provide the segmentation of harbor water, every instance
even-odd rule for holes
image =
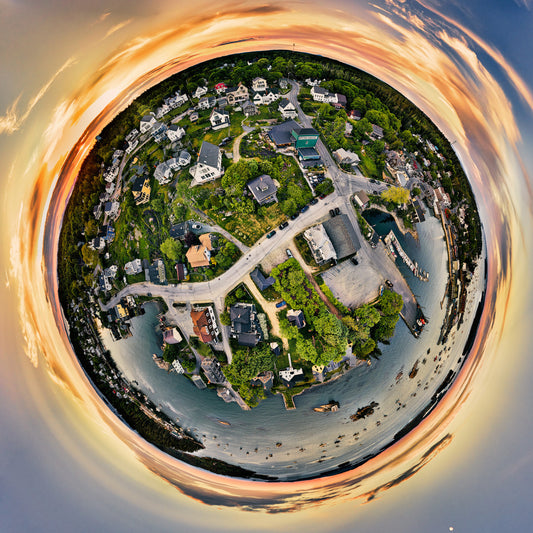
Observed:
[[[449,372],[459,368],[463,349],[476,311],[472,296],[482,291],[483,274],[478,270],[471,284],[465,320],[459,331],[454,327],[446,345],[437,345],[445,310],[440,304],[444,296],[448,273],[446,247],[440,221],[428,214],[425,222],[417,224],[419,242],[399,232],[394,221],[372,216],[370,221],[381,236],[393,229],[408,255],[429,273],[429,281],[424,282],[416,278],[400,259],[395,262],[411,287],[429,322],[417,340],[400,319],[390,344],[379,346],[383,354],[370,365],[357,367],[333,382],[312,388],[295,398],[296,410],[286,411],[281,396],[271,396],[249,411],[243,411],[235,403],[225,404],[213,390],[200,390],[186,377],[159,369],[152,360],[152,353],[161,354],[162,337],[158,329],[157,303],[145,304],[145,314],[131,320],[132,337],[114,342],[106,330],[103,334],[104,340],[119,368],[128,380],[137,382],[139,387],[163,411],[202,441],[206,448],[198,454],[217,458],[281,480],[293,480],[325,473],[346,462],[355,463],[377,452],[392,441],[393,436],[426,407],[434,393]],[[372,402],[378,402],[374,414],[353,423],[349,416]],[[312,408],[330,401],[338,401],[340,405],[338,412],[316,413]],[[408,376],[418,360],[416,376]]]

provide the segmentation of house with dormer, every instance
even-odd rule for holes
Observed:
[[[213,108],[216,104],[216,99],[213,95],[208,97],[206,96],[199,99],[198,104],[198,109],[208,109]]]
[[[249,99],[249,93],[247,87],[239,82],[238,87],[228,88],[226,92],[226,97],[229,105],[234,105],[245,101]]]
[[[230,117],[228,112],[215,107],[212,111],[209,119],[213,130],[217,130],[225,128],[230,127]]]
[[[132,192],[136,205],[141,205],[149,202],[151,190],[149,176],[139,176],[133,183],[131,188]]]
[[[199,237],[200,241],[200,244],[191,246],[187,251],[186,256],[191,268],[195,268],[209,266],[211,258],[212,245],[211,242],[210,234],[204,234]]]
[[[222,152],[219,147],[206,141],[203,141],[199,152],[197,164],[192,167],[189,172],[194,178],[191,186],[197,185],[211,181],[221,177],[224,172],[222,165]]]
[[[171,142],[175,142],[179,140],[185,135],[185,131],[183,127],[179,126],[176,124],[172,124],[166,131],[166,135]]]
[[[199,98],[198,99],[207,94],[208,90],[207,86],[198,86],[192,96],[195,98]]]
[[[253,91],[266,91],[266,90],[268,86],[267,82],[264,78],[258,77],[257,77],[252,80],[252,87]]]
[[[155,117],[154,116],[149,114],[142,117],[139,128],[141,134],[149,131],[152,130],[154,124],[157,122]]]
[[[336,93],[331,93],[326,89],[318,85],[316,85],[311,88],[311,95],[314,101],[325,103],[337,103],[338,99]]]
[[[217,83],[214,87],[215,92],[219,95],[224,94],[228,88],[226,84],[223,82],[219,82],[221,83]]]
[[[284,98],[279,101],[278,109],[284,119],[285,118],[292,119],[297,118],[297,112],[295,107],[289,100]]]
[[[267,173],[247,182],[247,186],[254,198],[261,206],[272,202],[277,202],[276,191],[277,193],[277,187],[272,178]]]

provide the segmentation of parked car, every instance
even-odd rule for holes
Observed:
[[[336,209],[330,209],[329,212],[332,218],[333,217],[336,215],[335,210]]]
[[[299,212],[297,212],[290,217],[291,220],[295,220],[299,215]]]
[[[310,202],[310,205],[316,205],[318,203],[318,199],[317,198],[313,198]]]
[[[279,230],[282,230],[287,227],[289,223],[286,221],[282,222],[279,226]]]
[[[273,237],[276,233],[276,232],[277,231],[273,230],[269,233],[268,233],[266,237],[269,239]]]
[[[386,279],[388,280],[385,280],[385,284],[390,288],[394,287],[393,286],[393,284],[390,280]]]
[[[194,229],[198,230],[201,229],[201,225],[196,223],[197,224],[192,224],[191,228]]]
[[[280,308],[286,305],[287,305],[286,301],[282,300],[282,301],[277,303],[276,306],[278,308]]]
[[[351,260],[351,261],[354,265],[358,265],[358,259],[357,261],[356,257],[352,257]]]
[[[325,198],[326,198],[327,195],[326,194],[322,194],[319,196],[319,200],[320,198],[321,200]]]
[[[341,208],[337,207],[335,209],[335,215],[339,215],[340,213],[340,209]]]
[[[310,206],[306,205],[299,211],[302,213],[306,212],[309,208],[309,207]]]
[[[286,253],[289,258],[293,258],[293,255],[290,249],[286,249]]]

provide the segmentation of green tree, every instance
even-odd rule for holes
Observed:
[[[85,264],[90,267],[97,266],[99,259],[97,251],[90,248],[88,244],[84,244],[81,249],[82,257]]]
[[[230,326],[231,324],[230,314],[226,311],[223,311],[219,316],[221,324],[225,326]]]
[[[177,261],[181,255],[183,247],[182,243],[170,237],[169,236],[160,246],[160,250],[166,257],[172,261]]]
[[[96,236],[98,232],[98,225],[96,221],[97,220],[91,219],[85,224],[85,237],[89,239],[96,237]]]
[[[386,289],[383,293],[380,299],[379,303],[379,307],[384,316],[388,316],[397,315],[403,307],[403,301],[401,295],[393,291]]]

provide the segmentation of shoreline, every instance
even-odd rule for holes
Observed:
[[[406,228],[402,219],[398,217],[396,213],[388,211],[385,207],[378,204],[370,204],[364,211],[374,209],[380,211],[389,215],[393,218],[399,231],[404,235],[409,234],[414,238],[417,243],[419,243],[419,237],[418,232],[415,228],[411,229],[410,228]]]

